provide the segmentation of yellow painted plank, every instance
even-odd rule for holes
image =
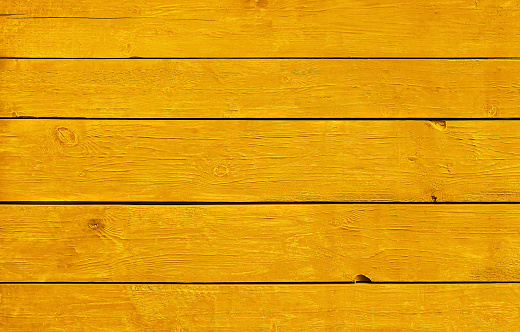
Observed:
[[[44,206],[0,205],[0,282],[87,282],[91,281],[140,282],[250,282],[295,281],[300,282],[351,281],[360,273],[376,281],[520,281],[520,237],[520,211],[517,206],[505,205],[332,205],[325,205],[173,206]]]
[[[0,326],[9,331],[197,331],[416,331],[517,331],[520,323],[520,286],[516,284],[450,284],[389,285],[351,284],[347,285],[110,285],[1,285]]]
[[[0,60],[0,116],[74,117],[193,118],[286,117],[342,118],[393,117],[459,118],[520,117],[520,67],[515,60],[330,60],[110,60],[32,60]]]
[[[202,1],[188,0],[176,3],[166,0],[141,1],[133,0],[118,2],[99,0],[45,0],[41,1],[21,0],[7,0],[2,2],[0,27],[3,38],[0,48],[0,56],[19,57],[289,57],[520,57],[520,9],[518,1],[498,0],[444,0],[435,2],[424,0],[404,0],[389,3],[364,0],[211,0]]]
[[[520,121],[489,121],[322,121],[160,120],[156,121],[116,120],[46,120],[8,119],[0,121],[0,199],[4,201],[33,200],[103,201],[207,201],[211,202],[242,201],[460,201],[520,201]]]
[[[510,200],[518,198],[518,184],[514,176],[517,172],[519,123],[500,121],[453,121],[446,123],[422,121],[215,121],[47,120],[2,120],[0,154],[3,161],[0,170],[3,179],[8,180],[0,189],[2,200],[147,200],[170,201],[238,201],[356,200],[451,201]]]

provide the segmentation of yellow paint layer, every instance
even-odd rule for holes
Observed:
[[[42,206],[0,205],[0,244],[0,273],[2,282],[112,281],[117,282],[193,282],[353,281],[356,275],[362,274],[375,281],[520,281],[520,240],[517,235],[520,228],[520,210],[514,205],[370,205],[356,204],[352,205],[149,206]]]
[[[45,331],[218,331],[431,331],[517,331],[520,321],[520,286],[516,284],[391,285],[351,284],[347,285],[215,285],[211,286],[197,285],[0,285],[0,326],[11,332]]]
[[[204,60],[0,60],[0,116],[74,117],[137,118],[263,118],[271,117],[294,118],[337,118],[398,117],[455,118],[520,117],[520,68],[515,60],[330,60]]]
[[[92,201],[205,201],[211,202],[252,201],[461,201],[468,202],[491,201],[520,201],[520,121],[293,121],[185,120],[134,121],[130,120],[0,120],[0,199],[4,201],[47,200]]]
[[[187,0],[177,3],[166,0],[141,1],[67,0],[6,0],[1,3],[0,31],[3,37],[0,46],[0,56],[19,57],[268,57],[495,57],[520,57],[520,8],[518,1],[500,0],[445,0],[441,1],[407,0],[392,2],[361,0],[209,0],[203,1]]]

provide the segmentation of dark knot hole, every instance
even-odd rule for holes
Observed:
[[[371,283],[372,281],[367,276],[360,274],[358,275],[356,275],[353,280],[355,284],[356,283]]]

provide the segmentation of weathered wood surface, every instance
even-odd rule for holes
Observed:
[[[450,118],[519,118],[520,3],[506,0],[406,0],[389,4],[364,0],[187,0],[179,3],[163,0],[113,2],[97,0],[5,0],[0,7],[0,117],[181,118],[437,118],[433,121],[365,121],[43,120],[0,119],[0,200],[18,204],[0,204],[0,328],[4,331],[441,331],[517,331],[520,324],[520,283],[443,284],[438,282],[481,281],[520,282],[519,205],[468,204],[437,204],[433,202],[520,202],[520,121],[454,121]],[[22,201],[267,202],[310,202],[314,204],[188,205],[27,205]],[[361,273],[375,281],[434,282],[430,284],[246,284],[253,282],[299,282],[350,281]],[[429,202],[433,204],[363,204],[359,202]],[[218,284],[165,285],[156,282],[211,283]],[[359,204],[320,204],[316,202],[355,202]],[[19,57],[68,59],[14,59]]]
[[[391,117],[460,118],[520,117],[520,67],[517,61],[510,60],[281,60],[38,60],[0,60],[0,116],[72,117],[135,118],[265,118],[273,117],[292,118],[380,118]]]
[[[0,325],[9,331],[229,331],[428,331],[517,331],[520,321],[520,288],[519,284],[391,285],[350,284],[346,285],[240,285],[236,286],[168,285],[0,285]]]
[[[389,3],[364,0],[218,0],[195,1],[187,0],[177,3],[166,0],[143,1],[135,0],[120,2],[97,0],[47,0],[34,2],[29,0],[5,0],[0,6],[0,31],[2,38],[0,45],[0,56],[11,57],[265,57],[520,57],[520,10],[518,1],[498,0],[445,0],[441,1],[407,0]]]
[[[509,205],[377,205],[356,204],[352,205],[149,206],[40,206],[0,205],[0,275],[3,282],[89,281],[122,282],[193,282],[352,281],[356,275],[362,274],[375,281],[520,281],[520,208]]]
[[[4,201],[47,200],[90,201],[205,201],[216,202],[239,201],[382,201],[458,201],[469,202],[492,201],[520,201],[520,121],[454,121],[440,122],[418,121],[279,121],[202,120],[146,121],[118,120],[23,120],[9,119],[0,121],[0,199]]]

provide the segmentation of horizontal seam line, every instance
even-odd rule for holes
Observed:
[[[362,205],[360,204],[371,205],[489,205],[493,204],[502,205],[515,205],[520,203],[515,201],[511,202],[425,202],[407,202],[391,201],[387,202],[381,201],[371,201],[367,202],[361,201],[287,201],[262,201],[240,202],[201,202],[193,201],[189,202],[185,201],[102,201],[0,201],[0,205],[326,205],[330,205],[334,204],[341,205]]]
[[[59,281],[55,282],[0,282],[3,285],[10,284],[19,285],[17,284],[38,285],[49,285],[53,284],[66,285],[74,284],[81,285],[91,284],[94,285],[98,284],[107,285],[130,285],[134,284],[159,285],[339,285],[346,284],[348,285],[361,283],[366,284],[384,284],[389,285],[398,284],[405,285],[428,284],[518,284],[520,281],[418,281],[414,282],[394,281],[373,282],[353,281],[334,281],[312,282],[232,282],[70,282]]]
[[[19,116],[15,117],[0,117],[0,120],[95,120],[110,121],[108,120],[125,121],[127,120],[132,121],[155,121],[159,120],[168,121],[516,121],[520,120],[520,117],[488,118],[478,117],[480,118],[469,118],[465,117],[457,118],[447,117],[443,118],[435,117],[383,117],[379,118],[373,117],[360,117],[356,118],[336,117],[324,117],[320,118],[308,117],[289,118],[285,117],[259,117],[255,118],[249,117],[225,118],[216,118],[212,117],[198,118],[187,117],[181,118],[174,118],[156,117],[152,118],[148,117],[136,117],[132,118],[116,117],[111,118],[99,117],[48,117]]]
[[[187,60],[520,60],[520,57],[136,57],[138,56],[130,57],[32,57],[10,56],[2,56],[0,59],[15,59],[54,60],[152,60],[156,59]]]

